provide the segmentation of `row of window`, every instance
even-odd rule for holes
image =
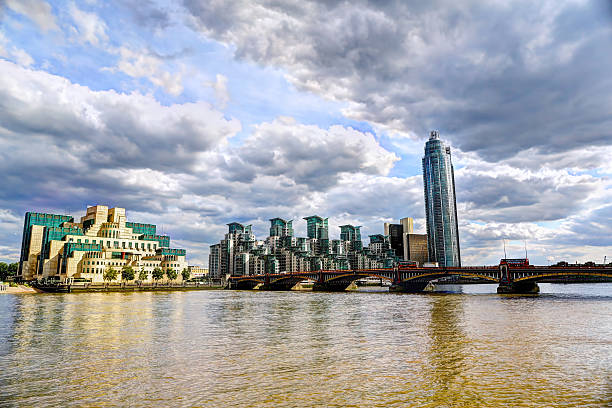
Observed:
[[[146,250],[153,251],[157,249],[157,244],[135,242],[133,246],[133,242],[128,242],[126,247],[126,241],[121,242],[121,249],[127,249]],[[103,240],[100,240],[99,244],[103,247],[111,248],[111,241],[106,241],[106,246]],[[120,249],[120,242],[116,241],[113,241],[113,249]],[[91,243],[93,244],[97,244],[97,242],[94,238]],[[80,244],[82,240],[80,238],[75,241]],[[74,238],[69,238],[69,242],[74,242]],[[84,243],[89,243],[89,239],[84,239]]]
[[[124,264],[121,262],[117,262],[93,261],[87,260],[83,262],[86,265],[102,265],[117,266],[121,266]],[[147,263],[145,263],[140,266],[147,267],[152,267],[157,266],[157,264]],[[176,268],[180,268],[180,264],[169,264],[168,267]]]

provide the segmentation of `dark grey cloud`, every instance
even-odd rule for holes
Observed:
[[[590,199],[602,186],[601,180],[589,177],[563,177],[567,180],[559,180],[560,174],[543,175],[537,174],[514,176],[506,174],[489,175],[485,174],[474,174],[467,171],[459,172],[456,180],[457,200],[467,209],[463,215],[469,219],[484,222],[535,222],[559,220],[566,218],[591,204]]]
[[[263,64],[283,67],[294,84],[327,97],[350,102],[347,114],[354,118],[380,124],[394,130],[424,137],[431,128],[440,129],[460,150],[477,152],[488,161],[506,158],[527,149],[536,149],[545,153],[564,152],[585,145],[609,145],[612,138],[612,79],[608,74],[612,67],[612,29],[608,3],[604,0],[531,2],[519,0],[507,3],[470,1],[307,2],[277,1],[212,2],[185,0],[185,4],[200,30],[212,37],[235,45],[237,56]]]
[[[165,29],[171,24],[171,20],[169,11],[160,7],[151,0],[140,0],[136,1],[130,0],[117,0],[118,4],[131,15],[135,22],[144,27],[156,29]]]

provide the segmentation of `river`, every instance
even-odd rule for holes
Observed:
[[[13,295],[0,295],[0,406],[61,406],[296,407],[320,406],[337,407],[612,407],[612,284],[541,284],[542,294],[535,296],[499,296],[492,285],[470,285],[442,288],[453,293],[417,294],[393,294],[374,291],[351,293],[215,291]]]

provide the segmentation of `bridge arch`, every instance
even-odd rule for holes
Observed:
[[[499,278],[490,276],[477,273],[463,272],[447,271],[445,272],[437,272],[427,273],[411,276],[401,280],[404,281],[409,281],[422,280],[426,279],[430,281],[433,280],[450,275],[457,276],[476,278],[484,279],[493,283],[499,283]]]
[[[331,282],[335,280],[346,280],[346,278],[353,278],[352,281],[361,279],[365,277],[372,277],[382,279],[389,281],[393,281],[394,280],[390,277],[385,276],[372,273],[362,272],[357,272],[355,273],[348,273],[331,277],[329,279],[325,279],[325,282]]]
[[[543,272],[524,276],[513,279],[513,282],[535,282],[544,281],[557,278],[572,277],[601,277],[610,278],[610,274],[603,273],[594,271],[556,271],[552,272]]]

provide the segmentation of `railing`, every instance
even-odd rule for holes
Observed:
[[[5,291],[7,291],[8,287],[8,285],[4,284],[0,284],[0,292]]]

